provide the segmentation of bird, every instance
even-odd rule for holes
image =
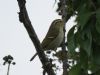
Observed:
[[[51,24],[49,29],[46,35],[41,44],[41,48],[42,47],[44,51],[51,50],[56,51],[57,50],[57,46],[58,47],[61,45],[64,38],[64,23],[62,19],[55,19]],[[30,61],[32,61],[37,54],[37,52],[31,59]]]

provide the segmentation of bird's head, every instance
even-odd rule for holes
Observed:
[[[52,24],[53,25],[57,25],[64,26],[64,23],[62,19],[57,19],[53,21]]]

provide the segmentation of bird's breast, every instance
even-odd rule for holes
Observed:
[[[55,39],[48,45],[49,48],[47,49],[51,48],[53,50],[57,49],[57,46],[58,48],[61,44],[63,40],[64,36],[64,33],[62,28],[61,30],[60,28],[59,33]]]

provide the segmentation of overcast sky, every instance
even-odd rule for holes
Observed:
[[[42,70],[41,68],[42,66],[38,58],[38,57],[34,59],[35,60],[31,62],[29,61],[30,59],[35,53],[34,45],[32,43],[23,25],[19,22],[18,13],[19,9],[18,7],[17,0],[1,0],[0,3],[0,75],[6,75],[7,69],[7,65],[5,66],[1,65],[3,64],[3,62],[2,58],[5,56],[10,54],[11,55],[14,57],[14,62],[15,60],[16,64],[14,67],[13,65],[11,66],[10,75],[42,75]],[[56,4],[54,7],[54,4],[55,0],[26,0],[27,2],[26,6],[28,11],[29,16],[33,26],[40,40],[41,41],[42,41],[46,34],[49,27],[51,23],[54,19],[60,18],[56,12]],[[74,23],[72,22],[74,18],[72,18],[72,20],[68,22],[66,28],[67,26],[67,31]],[[60,75],[59,73],[58,75]]]

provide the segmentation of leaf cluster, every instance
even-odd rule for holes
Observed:
[[[72,60],[77,61],[77,63],[73,65],[72,66],[70,70],[69,71],[69,75],[100,75],[100,0],[66,0],[66,12],[68,16],[70,13],[70,16],[76,15],[77,16],[75,21],[77,24],[72,27],[69,31],[67,35],[67,40],[68,44],[67,49],[68,47],[69,56]],[[62,0],[60,0],[60,2],[58,4],[58,8],[57,10],[60,15],[61,15],[64,13],[60,14],[62,10]],[[88,73],[88,71],[91,71],[91,74]],[[78,51],[75,50],[78,49]],[[66,17],[67,19],[67,16]]]
[[[11,61],[13,61],[13,57],[10,55],[3,57],[4,62],[3,65],[10,64],[16,65],[15,64],[17,63],[13,62]]]

